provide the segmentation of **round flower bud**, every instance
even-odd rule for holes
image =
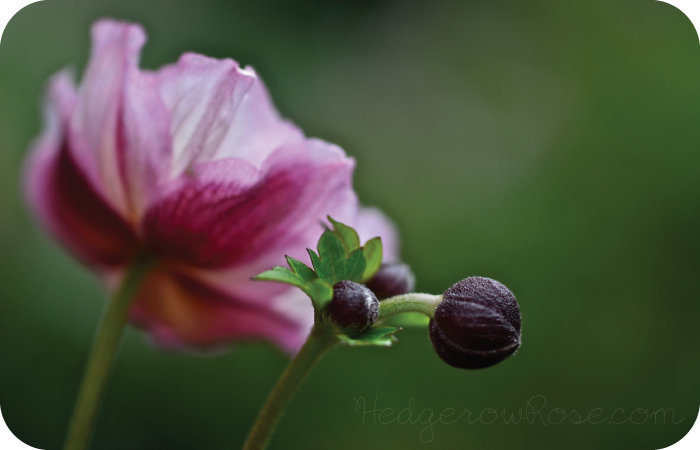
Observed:
[[[410,268],[407,264],[399,262],[392,263],[383,263],[372,279],[365,284],[376,296],[379,301],[388,298],[398,295],[405,294],[413,291],[415,284],[415,278]]]
[[[330,322],[333,327],[350,336],[356,335],[370,327],[376,322],[379,314],[379,303],[374,293],[364,285],[348,280],[341,280],[333,286],[334,291],[333,298],[326,308],[324,312],[326,319]]]
[[[519,306],[515,297],[504,285],[492,279],[481,277],[470,277],[455,284],[444,293],[443,299],[436,308],[434,318],[429,325],[429,335],[435,351],[442,360],[457,368],[472,369],[486,368],[500,362],[516,352],[521,344],[521,319]]]

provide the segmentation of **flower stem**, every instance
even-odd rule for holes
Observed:
[[[443,295],[436,295],[417,293],[410,293],[392,297],[380,302],[380,310],[378,320],[382,321],[398,314],[413,312],[420,313],[432,319],[434,318],[434,313],[437,306],[443,299]]]
[[[331,333],[319,325],[315,325],[307,340],[299,352],[290,363],[280,378],[259,414],[242,450],[261,450],[265,449],[285,409],[304,380],[313,367],[325,353],[338,343],[338,339]]]
[[[107,307],[90,352],[73,413],[66,440],[65,450],[84,450],[88,446],[100,401],[119,346],[127,318],[129,305],[146,275],[156,262],[154,257],[145,254],[138,256],[128,268],[123,280]]]

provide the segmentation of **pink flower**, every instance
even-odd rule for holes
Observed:
[[[275,265],[284,265],[284,254],[308,261],[304,248],[314,246],[323,229],[320,224],[327,214],[358,228],[363,241],[378,235],[383,238],[386,259],[397,258],[395,229],[379,210],[360,209],[351,183],[354,161],[335,145],[305,137],[297,127],[279,117],[261,80],[251,68],[242,68],[232,60],[218,60],[195,54],[184,54],[177,63],[153,72],[138,69],[139,55],[146,38],[141,26],[106,20],[94,24],[92,55],[80,87],[76,87],[65,70],[49,81],[45,131],[33,147],[25,175],[29,202],[38,219],[68,250],[103,277],[108,286],[115,286],[133,257],[144,250],[159,256],[159,263],[143,283],[130,311],[130,321],[147,332],[161,348],[209,350],[242,340],[266,339],[293,353],[301,346],[313,322],[311,303],[300,290],[275,283],[252,282],[248,278]]]

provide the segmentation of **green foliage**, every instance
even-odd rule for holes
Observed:
[[[358,335],[351,337],[342,333],[337,337],[347,345],[354,346],[381,346],[388,347],[398,340],[394,335],[396,332],[401,331],[401,328],[391,327],[373,327],[375,328],[370,328]]]
[[[360,247],[360,242],[359,237],[356,231],[352,228],[346,225],[341,223],[334,220],[328,215],[328,220],[333,224],[334,228],[333,232],[341,241],[345,249],[346,256],[349,256],[351,252],[355,250]]]
[[[362,276],[362,283],[366,282],[372,278],[378,271],[381,265],[383,249],[382,248],[381,237],[376,237],[366,242],[363,251],[366,262],[364,272]]]
[[[301,288],[312,300],[316,309],[320,311],[333,299],[333,287],[324,280],[317,278],[309,280],[307,280]]]
[[[360,282],[365,268],[365,259],[362,249],[357,248],[348,254],[344,245],[340,238],[333,232],[329,230],[324,232],[319,241],[317,246],[318,254],[318,260],[312,256],[312,261],[319,277],[324,279],[330,283],[334,284],[342,280],[348,280]]]
[[[284,267],[277,266],[269,270],[261,273],[252,278],[255,280],[266,281],[274,281],[293,285],[299,287],[303,287],[306,281],[298,274]]]
[[[370,240],[361,248],[359,237],[354,229],[333,219],[329,215],[328,219],[333,225],[334,229],[324,231],[317,245],[317,253],[311,249],[307,249],[312,263],[313,269],[302,262],[286,255],[287,262],[292,270],[282,267],[275,267],[254,277],[255,280],[280,282],[297,286],[310,297],[317,312],[321,312],[333,298],[333,284],[343,280],[362,282],[368,280],[375,274],[381,264],[382,254],[382,244],[379,236]],[[352,338],[342,335],[337,336],[350,345],[378,345],[389,346],[393,341],[393,333],[398,329],[393,327],[370,328],[360,335]]]
[[[318,278],[315,272],[303,263],[300,261],[286,255],[285,257],[291,269],[305,281],[313,280]]]

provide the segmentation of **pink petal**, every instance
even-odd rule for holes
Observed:
[[[185,273],[165,268],[159,268],[150,274],[138,294],[130,312],[130,320],[151,335],[158,346],[168,349],[215,350],[227,344],[237,342],[263,339],[273,342],[291,354],[298,349],[308,333],[305,324],[301,324],[289,315],[270,307],[269,303],[258,302],[232,297],[212,287]]]
[[[136,237],[132,229],[104,199],[76,159],[76,155],[69,149],[67,131],[68,123],[78,101],[77,94],[68,74],[64,72],[54,77],[49,84],[49,99],[46,109],[46,122],[44,133],[34,145],[25,170],[25,181],[29,204],[41,222],[74,254],[89,265],[116,266],[123,264],[131,258],[136,247]]]
[[[284,144],[304,139],[303,133],[289,121],[281,119],[272,102],[263,81],[256,75],[252,68],[246,67],[246,71],[256,76],[254,82],[241,100],[227,134],[216,153],[212,156],[212,160],[234,157],[242,158],[259,168],[271,153]]]
[[[389,218],[380,209],[373,207],[362,207],[358,212],[355,224],[356,229],[360,237],[362,243],[377,236],[381,237],[383,250],[383,261],[395,261],[399,260],[399,237],[397,228]]]
[[[313,239],[321,233],[320,221],[328,214],[346,216],[356,208],[356,198],[351,186],[351,178],[354,162],[339,150],[319,141],[301,142],[274,151],[259,170],[244,160],[232,158],[194,166],[193,172],[182,175],[174,185],[173,191],[151,207],[147,213],[143,226],[148,240],[157,253],[173,257],[202,268],[219,269],[242,264],[259,259],[269,260],[265,255],[271,254],[278,258],[284,254],[279,252],[295,245],[314,245]]]
[[[124,99],[121,122],[122,129],[121,146],[127,193],[130,202],[134,223],[141,218],[150,202],[155,198],[168,176],[172,151],[169,114],[157,91],[157,80],[153,76],[142,74],[135,67],[128,70],[124,91]]]
[[[80,100],[71,123],[72,130],[70,143],[73,151],[79,155],[78,160],[84,165],[83,169],[96,186],[101,186],[103,194],[120,213],[135,222],[148,201],[152,191],[169,167],[170,156],[169,119],[168,112],[157,91],[157,83],[153,76],[140,73],[138,67],[140,52],[146,40],[145,34],[140,26],[121,22],[104,20],[96,23],[92,30],[93,45],[91,56],[80,91]]]
[[[178,176],[193,163],[211,160],[235,119],[237,109],[241,100],[255,80],[255,75],[239,68],[237,63],[229,59],[219,60],[189,53],[182,56],[177,64],[163,68],[157,74],[160,92],[164,101],[172,116],[173,156],[173,164],[171,168],[171,176]]]

